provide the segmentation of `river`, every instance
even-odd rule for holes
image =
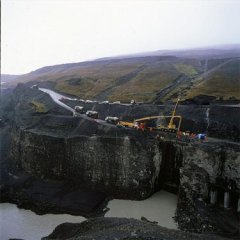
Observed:
[[[33,212],[28,210],[19,209],[13,204],[3,203],[5,204],[0,204],[0,240],[7,240],[10,238],[21,238],[27,240],[36,240],[51,233],[56,226],[64,222],[81,222],[85,220],[85,218],[63,214],[56,215],[52,214],[40,215],[42,216],[37,215]],[[163,191],[161,191],[154,194],[148,199],[141,201],[119,200],[115,199],[109,202],[107,207],[111,210],[106,213],[106,217],[123,217],[141,219],[142,216],[151,221],[156,221],[159,225],[177,230],[177,225],[174,223],[173,218],[177,203],[177,196],[173,194]],[[43,91],[49,94],[55,102],[68,110],[73,112],[74,110],[59,100],[64,96],[47,89],[39,88]],[[108,124],[101,120],[100,119],[101,123]]]
[[[15,204],[2,203],[0,206],[0,240],[7,240],[10,238],[21,238],[27,240],[37,240],[44,236],[46,236],[51,233],[56,226],[64,222],[71,222],[73,223],[85,221],[85,218],[78,216],[73,216],[65,214],[61,214],[57,215],[53,214],[37,215],[33,212],[29,210],[18,209]],[[139,219],[143,216],[152,221],[157,221],[162,226],[174,229],[178,228],[177,227],[172,218],[176,209],[177,199],[176,195],[163,191],[156,193],[148,199],[141,201],[118,200],[116,199],[109,202],[108,207],[111,209],[107,212],[106,217],[122,217],[135,218]]]
[[[109,217],[123,217],[141,219],[142,216],[146,218],[150,221],[156,221],[161,226],[173,229],[177,229],[177,225],[173,220],[173,216],[174,216],[177,204],[177,197],[175,194],[169,193],[165,191],[161,191],[154,194],[149,198],[145,200],[141,201],[120,200],[116,199],[109,202],[108,207],[111,210],[104,216]]]
[[[61,214],[57,215],[52,214],[38,215],[33,212],[29,210],[18,209],[15,204],[2,203],[4,204],[0,204],[0,240],[7,240],[10,238],[18,238],[28,240],[37,240],[42,238],[40,237],[46,236],[51,233],[56,226],[64,222],[82,222],[85,218],[78,216],[73,216],[65,214]]]

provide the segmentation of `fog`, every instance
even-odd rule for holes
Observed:
[[[240,20],[240,1],[236,0],[172,0],[146,1],[134,0],[113,1],[87,0],[2,0],[1,43],[1,73],[22,74],[43,66],[63,63],[78,62],[103,57],[156,50],[190,48],[224,44],[240,43],[240,38],[239,24]]]

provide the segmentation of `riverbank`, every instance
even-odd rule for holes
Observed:
[[[0,132],[1,145],[0,149],[2,169],[0,192],[1,202],[12,202],[23,208],[32,209],[40,214],[51,213],[66,213],[76,214],[88,217],[95,217],[97,213],[104,213],[106,200],[101,194],[111,198],[128,199],[146,199],[157,191],[164,189],[173,190],[178,193],[177,219],[180,230],[196,232],[211,232],[235,237],[239,237],[239,221],[236,217],[240,185],[239,179],[240,167],[240,160],[239,143],[213,138],[204,142],[194,142],[165,136],[156,137],[153,132],[144,132],[108,124],[104,122],[84,116],[73,117],[70,112],[52,100],[50,96],[37,89],[29,88],[24,85],[20,85],[9,95],[4,97],[4,103],[1,111],[3,122]],[[233,121],[226,126],[226,122],[236,118],[236,112],[232,109],[228,109],[232,115],[222,116],[220,109],[210,109],[206,106],[195,109],[189,106],[182,106],[183,117],[187,115],[185,123],[189,126],[193,126],[210,131],[211,125],[216,133],[222,125],[222,133],[234,136],[238,134]],[[146,114],[150,116],[166,114],[165,110],[172,110],[172,106],[166,106],[166,109],[161,109],[157,106],[137,105],[127,107],[119,104],[95,104],[86,103],[86,109],[98,111],[101,119],[106,115],[116,116],[115,113],[129,121]],[[224,195],[231,197],[226,207]],[[212,199],[213,192],[218,192],[218,198]],[[232,208],[232,215],[227,214],[226,208]],[[222,219],[231,224],[222,224]],[[22,176],[17,172],[25,172]],[[28,175],[25,179],[24,174]]]
[[[64,222],[79,223],[85,220],[85,218],[80,216],[74,216],[66,214],[52,214],[38,215],[31,211],[27,210],[20,209],[14,204],[4,203],[0,203],[0,240],[7,240],[11,238],[30,240],[38,240],[47,235],[51,233],[56,226]]]
[[[44,240],[57,240],[61,239],[82,240],[96,239],[99,240],[124,240],[128,239],[149,240],[184,240],[188,239],[201,240],[222,240],[226,239],[218,236],[203,234],[188,233],[180,231],[168,229],[146,221],[142,221],[134,219],[118,218],[103,218],[99,217],[101,218],[96,218],[85,221],[79,224],[73,224],[67,223],[59,225],[48,237],[41,239]]]
[[[64,213],[74,215],[80,215],[85,217],[102,216],[103,214],[103,209],[107,203],[107,195],[104,193],[99,191],[87,189],[86,187],[78,185],[72,185],[63,181],[47,180],[36,178],[23,171],[18,170],[6,172],[2,171],[1,178],[0,198],[0,202],[5,203],[14,203],[20,208],[29,209],[40,215],[49,213],[58,214],[62,214]]]
[[[66,214],[45,214],[40,216],[29,210],[18,209],[15,204],[3,203],[0,206],[0,240],[7,240],[10,238],[20,238],[28,240],[35,240],[50,234],[56,226],[64,222],[79,223],[85,220],[85,218],[80,216],[74,216]],[[108,211],[104,217],[121,217],[141,219],[142,218],[151,221],[156,221],[160,225],[172,229],[177,229],[177,226],[173,219],[177,204],[177,196],[164,191],[156,193],[148,199],[141,201],[119,200],[111,200],[108,204]]]
[[[116,217],[125,218],[146,219],[152,222],[158,223],[158,225],[171,229],[177,229],[177,225],[173,218],[175,214],[177,203],[177,195],[167,192],[162,190],[153,194],[152,196],[145,200],[140,201],[122,200],[116,199],[109,201],[108,206],[109,210],[105,215],[105,217]]]

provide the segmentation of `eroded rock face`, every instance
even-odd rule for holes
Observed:
[[[167,229],[151,223],[133,219],[119,218],[97,218],[79,223],[81,224],[65,223],[57,226],[53,232],[49,236],[42,238],[42,240],[59,239],[77,239],[81,240],[88,239],[100,239],[98,240],[117,239],[121,240],[126,239],[136,239],[147,240],[151,239],[160,240],[164,239],[169,240],[195,239],[198,240],[204,239],[205,240],[223,240],[224,238],[217,236],[195,234],[193,233],[186,233],[179,231]]]
[[[240,190],[240,151],[239,144],[219,142],[217,143],[209,143],[197,144],[194,150],[191,147],[187,146],[184,148],[186,158],[185,156],[183,163],[184,167],[183,170],[194,165],[199,168],[204,169],[209,177],[209,183],[215,185],[217,178],[221,178],[227,181],[231,180],[235,182],[235,187]]]
[[[181,229],[196,232],[219,231],[222,227],[226,233],[237,234],[234,219],[230,226],[224,227],[220,219],[227,217],[219,209],[224,208],[224,193],[229,191],[231,212],[236,215],[237,203],[240,191],[240,152],[238,143],[225,142],[221,140],[213,140],[206,142],[189,142],[168,138],[162,139],[156,138],[156,134],[123,128],[119,128],[113,125],[105,125],[94,120],[81,117],[76,118],[67,115],[46,96],[36,90],[28,90],[32,93],[29,95],[26,89],[21,86],[24,90],[22,95],[19,89],[11,104],[13,109],[7,114],[8,121],[6,124],[10,130],[11,136],[5,131],[3,137],[7,139],[9,144],[5,144],[4,152],[12,166],[17,166],[33,176],[43,179],[59,180],[70,183],[74,186],[82,185],[93,190],[100,190],[114,197],[132,199],[143,199],[162,188],[178,190],[179,197],[176,218]],[[205,107],[199,112],[204,121],[197,119],[196,115],[185,105],[182,109],[199,129],[210,129],[214,124],[214,113],[212,109],[208,111]],[[134,106],[123,113],[131,117],[138,116],[144,110],[154,113],[159,111],[158,106]],[[46,105],[47,113],[36,113],[30,104],[37,94],[38,101]],[[210,204],[212,191],[218,191],[219,195],[213,208]],[[121,113],[120,109],[126,106],[118,106],[114,111]],[[108,113],[112,111],[109,107]]]
[[[94,188],[101,188],[110,193],[122,192],[122,198],[125,192],[134,195],[138,198],[145,198],[155,191],[156,185],[168,182],[177,184],[187,182],[191,185],[192,191],[196,192],[197,196],[203,196],[208,194],[207,192],[210,185],[215,184],[221,179],[234,182],[235,189],[240,189],[240,154],[238,150],[238,144],[216,143],[185,143],[170,141],[159,141],[151,138],[140,133],[139,137],[146,140],[141,141],[132,135],[119,137],[105,136],[78,136],[66,138],[46,135],[24,130],[20,130],[14,134],[12,145],[12,159],[25,170],[35,176],[46,178],[52,178],[70,180],[77,184],[84,183]],[[202,180],[197,180],[199,175]],[[181,171],[181,177],[177,176]],[[198,186],[195,186],[195,180]],[[190,178],[187,174],[191,174]]]
[[[96,136],[82,136],[71,138],[58,138],[50,136],[42,135],[26,131],[20,131],[18,138],[16,135],[12,140],[12,159],[27,172],[34,176],[53,179],[63,179],[74,182],[76,184],[82,184],[95,189],[99,189],[117,197],[140,198],[145,198],[154,192],[155,183],[160,171],[161,156],[158,143],[152,140],[146,144],[126,136],[121,138],[117,138]]]
[[[201,144],[194,149],[188,146],[185,147],[185,154],[183,160],[183,165],[180,171],[180,181],[178,205],[176,215],[176,219],[179,225],[180,229],[189,231],[200,232],[217,232],[229,237],[240,237],[239,226],[239,220],[237,216],[237,207],[240,194],[240,152],[239,145],[235,144],[221,143],[217,144]],[[224,209],[226,204],[225,193],[227,193],[230,197],[228,209]]]

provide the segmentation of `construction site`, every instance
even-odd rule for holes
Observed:
[[[2,201],[16,202],[42,214],[50,211],[79,214],[88,217],[95,214],[103,209],[104,203],[108,197],[127,199],[146,199],[156,192],[163,190],[177,194],[178,200],[175,218],[180,230],[202,233],[214,232],[220,235],[235,238],[239,238],[240,186],[239,176],[240,156],[238,137],[240,128],[236,115],[238,106],[205,105],[195,106],[181,104],[181,100],[177,100],[174,104],[164,105],[153,105],[141,103],[114,103],[75,99],[67,97],[46,88],[32,87],[20,84],[4,102],[5,111],[2,115],[1,137],[5,140],[1,148],[2,161],[4,161],[2,171],[3,184],[1,190]],[[88,208],[81,202],[75,207],[75,202],[82,198],[88,200]],[[66,196],[64,206],[61,193],[58,197],[54,192],[64,192]],[[85,190],[93,191],[90,196]],[[47,191],[49,187],[56,190]],[[36,197],[41,194],[41,198]]]
[[[172,115],[165,115],[153,116],[143,117],[138,119],[134,119],[133,122],[120,120],[118,117],[108,116],[105,119],[106,123],[112,124],[118,127],[124,127],[150,133],[154,133],[156,138],[162,140],[166,138],[171,139],[175,139],[183,141],[206,141],[206,133],[198,133],[198,134],[188,131],[190,130],[182,131],[181,130],[182,116],[176,114],[177,110],[178,102],[179,104],[180,99],[178,98],[176,103],[171,114]],[[99,115],[97,111],[85,111],[83,106],[75,106],[73,114],[74,117],[81,117],[82,114],[87,114],[85,115],[94,119],[98,119]],[[133,99],[129,106],[137,104]],[[104,104],[109,104],[108,102]]]

